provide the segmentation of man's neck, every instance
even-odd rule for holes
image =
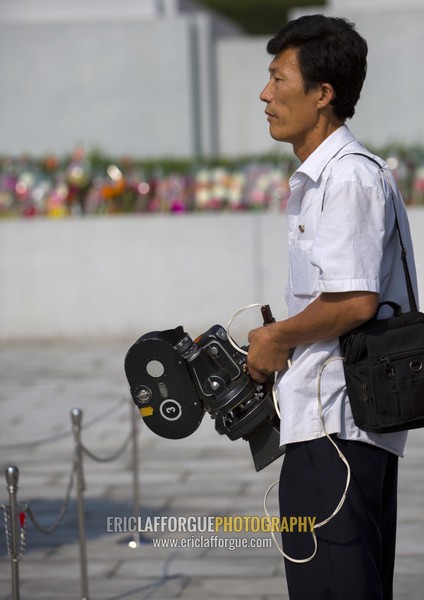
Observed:
[[[310,132],[310,135],[306,138],[297,146],[293,143],[293,150],[298,159],[303,163],[321,144],[327,138],[345,123],[335,118],[330,119],[323,119],[320,123],[319,121],[314,131]]]

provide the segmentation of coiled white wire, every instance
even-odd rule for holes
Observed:
[[[342,460],[346,467],[347,471],[345,488],[339,502],[331,515],[318,523],[314,524],[311,534],[314,542],[314,551],[309,557],[302,559],[296,559],[286,554],[278,542],[274,532],[271,527],[271,536],[279,552],[288,560],[294,563],[301,564],[309,562],[315,557],[318,547],[318,542],[315,530],[320,528],[329,523],[337,514],[341,509],[345,501],[351,478],[351,471],[350,466],[346,458],[337,445],[328,433],[326,429],[323,409],[321,397],[321,383],[324,370],[331,363],[338,360],[344,360],[344,358],[339,356],[334,356],[326,360],[322,365],[317,376],[317,400],[318,404],[320,421],[325,435],[336,450],[340,459]],[[230,327],[235,319],[242,313],[250,309],[264,306],[259,303],[252,303],[240,309],[232,316],[227,325],[226,329],[229,342],[236,350],[247,356],[248,352],[237,345],[230,335]],[[271,523],[271,517],[267,509],[267,500],[271,490],[280,482],[277,479],[267,490],[264,497],[264,511]],[[275,373],[272,394],[274,404],[277,415],[281,419],[276,391],[276,387],[277,373]]]
[[[239,352],[247,356],[248,355],[248,351],[238,345],[232,338],[230,334],[230,328],[233,322],[239,315],[248,310],[254,308],[263,306],[263,304],[258,303],[254,303],[245,306],[238,310],[230,319],[227,324],[226,329],[228,340],[231,345]],[[277,395],[275,385],[277,378],[278,374],[276,372],[274,375],[274,383],[272,389],[272,396],[275,410],[277,415],[281,419]]]

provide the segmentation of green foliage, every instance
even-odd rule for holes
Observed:
[[[326,0],[290,0],[197,0],[198,3],[215,10],[239,24],[247,33],[255,35],[272,34],[288,20],[288,16],[289,10],[296,7],[309,6],[312,4],[315,6],[325,6]]]

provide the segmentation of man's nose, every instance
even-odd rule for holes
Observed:
[[[272,99],[272,95],[270,87],[270,83],[269,81],[260,94],[260,100],[264,102],[268,102]]]

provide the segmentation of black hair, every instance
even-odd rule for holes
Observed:
[[[335,97],[331,103],[336,116],[342,120],[352,117],[365,79],[367,67],[367,43],[355,29],[355,25],[346,19],[321,15],[310,15],[301,17],[288,23],[281,28],[267,44],[267,50],[269,54],[276,56],[285,50],[291,48],[298,49],[299,66],[304,82],[306,92],[323,83],[331,84],[335,92]]]

